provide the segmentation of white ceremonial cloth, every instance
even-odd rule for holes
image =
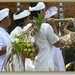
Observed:
[[[54,54],[53,50],[54,52],[53,47],[52,43],[53,44],[57,42],[58,40],[59,42],[59,37],[55,34],[51,26],[47,23],[42,23],[42,24],[38,37],[36,42],[39,47],[39,52],[37,56],[36,55],[35,66],[35,71],[47,71],[51,70],[54,71],[54,66],[53,57],[53,52]]]

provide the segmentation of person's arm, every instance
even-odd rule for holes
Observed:
[[[6,47],[7,46],[3,47],[0,51],[0,56],[6,53]]]
[[[48,23],[52,26],[53,29],[55,34],[58,36],[59,36],[56,26],[55,22],[53,18],[48,18],[46,19]]]
[[[51,44],[55,46],[56,47],[60,47],[60,39],[58,35],[58,33],[55,27],[54,30],[52,25],[51,27],[50,23],[46,30],[46,32],[47,30],[46,35]]]
[[[60,47],[60,40],[58,41],[52,45],[56,46],[54,47]]]

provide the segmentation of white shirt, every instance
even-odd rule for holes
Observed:
[[[42,23],[42,25],[40,29],[40,32],[37,39],[36,43],[39,47],[39,52],[37,56],[36,55],[35,64],[35,71],[47,71],[51,70],[54,71],[54,67],[53,56],[53,45],[51,44],[57,43],[55,42],[59,41],[59,37],[55,34],[51,26],[47,23]]]
[[[19,26],[17,26],[10,34],[11,41],[14,41],[15,40],[14,36],[17,35],[19,36],[22,32],[22,28]]]
[[[62,53],[62,49],[61,51],[60,48],[58,48],[54,47],[54,55],[53,53],[54,59],[54,65],[55,71],[66,71],[65,65]],[[61,67],[61,65],[62,65],[62,66]]]
[[[7,46],[8,41],[9,37],[9,35],[6,30],[1,27],[0,28],[0,51],[2,48],[3,47]],[[1,70],[4,60],[5,60],[6,54],[2,55],[0,57],[0,70]]]

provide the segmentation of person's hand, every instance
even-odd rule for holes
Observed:
[[[46,19],[48,23],[52,26],[53,29],[55,34],[58,36],[59,36],[56,26],[54,19],[55,18],[48,18]]]
[[[52,27],[55,26],[55,22],[53,18],[48,18],[46,19],[47,21]]]

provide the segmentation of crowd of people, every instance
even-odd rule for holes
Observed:
[[[9,35],[7,31],[7,30],[10,25],[11,21],[9,14],[9,8],[5,8],[1,10],[0,11],[0,70],[3,71],[8,71],[9,67],[11,68],[11,64],[8,68],[8,66],[6,63],[6,68],[4,68],[1,70],[3,63],[7,56],[12,52],[9,48],[11,47],[11,43],[14,41],[15,41],[14,35],[17,34],[15,35],[19,35],[23,32],[21,31],[27,31],[25,30],[33,24],[29,22],[31,21],[30,20],[34,21],[33,17],[36,17],[38,20],[39,15],[37,14],[40,14],[44,17],[42,18],[48,21],[48,23],[42,23],[39,31],[38,38],[36,40],[36,44],[39,48],[39,51],[35,58],[34,62],[28,58],[24,58],[24,63],[22,63],[21,58],[21,56],[19,56],[20,62],[18,62],[18,59],[16,55],[13,56],[14,71],[66,71],[65,65],[62,54],[62,50],[60,50],[60,38],[58,32],[58,27],[57,23],[55,23],[54,19],[57,18],[58,18],[58,8],[54,6],[50,7],[47,11],[45,11],[45,7],[46,7],[44,3],[45,2],[30,2],[29,9],[27,10],[22,10],[18,11],[13,14],[13,19],[16,25],[15,29],[13,29]],[[11,69],[10,71],[12,71]]]

